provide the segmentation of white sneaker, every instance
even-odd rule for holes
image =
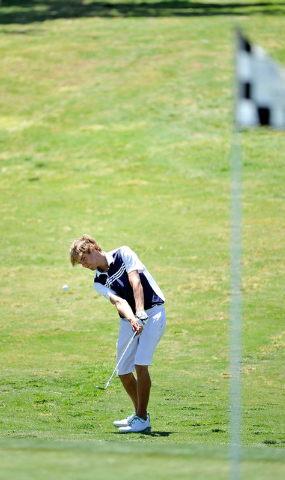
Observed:
[[[151,429],[150,420],[149,415],[147,415],[147,419],[145,421],[143,418],[136,416],[133,418],[129,425],[119,428],[119,432],[122,433],[132,433],[145,432],[149,432]]]
[[[126,427],[131,424],[132,420],[135,418],[136,414],[137,413],[133,413],[132,415],[122,420],[116,421],[113,422],[113,425],[118,428],[122,427]]]

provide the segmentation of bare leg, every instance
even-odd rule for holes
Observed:
[[[138,405],[138,394],[137,381],[133,374],[129,373],[130,374],[119,375],[119,377],[126,391],[130,397],[134,405],[135,410],[137,413]]]
[[[126,391],[130,397],[134,405],[135,410],[137,415],[142,418],[147,419],[147,408],[149,400],[151,384],[151,381],[148,369],[148,366],[136,365],[137,380],[132,373],[127,374],[123,375],[118,375]]]
[[[136,365],[137,381],[137,392],[138,406],[136,412],[138,416],[146,420],[147,418],[147,408],[149,400],[151,385],[151,381],[148,369],[148,366]]]

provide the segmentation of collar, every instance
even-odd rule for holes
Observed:
[[[113,257],[112,252],[104,252],[103,250],[102,254],[103,252],[105,256],[108,264],[108,268],[109,270],[110,265],[113,264],[114,260]],[[96,271],[96,276],[98,276],[98,277],[103,274],[107,275],[108,274],[108,270],[106,272],[100,272],[97,268]]]

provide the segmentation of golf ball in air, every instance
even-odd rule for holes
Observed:
[[[63,285],[62,289],[64,290],[62,291],[67,291],[68,289],[68,285]]]

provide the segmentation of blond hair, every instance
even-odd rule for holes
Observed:
[[[86,253],[90,253],[93,246],[97,251],[102,251],[101,247],[100,246],[96,241],[96,240],[89,235],[85,234],[80,238],[74,241],[73,242],[71,246],[69,251],[70,255],[70,261],[73,266],[75,266],[80,263],[83,254]]]

